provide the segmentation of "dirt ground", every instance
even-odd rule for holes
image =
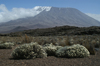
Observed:
[[[98,51],[97,51],[96,55],[91,55],[90,57],[82,58],[59,58],[52,56],[46,57],[48,58],[43,58],[29,59],[12,59],[11,55],[11,51],[12,52],[14,48],[12,49],[0,49],[0,66],[100,66],[100,50]]]

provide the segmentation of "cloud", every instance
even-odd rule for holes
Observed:
[[[87,15],[99,21],[100,21],[100,14],[96,14],[86,13],[86,15]]]
[[[10,12],[3,3],[2,5],[1,3],[0,8],[0,24],[2,22],[6,22],[11,20],[15,20],[15,19],[29,17],[34,16],[40,13],[42,11],[37,11],[36,9],[32,8],[32,9],[18,8],[13,8]]]

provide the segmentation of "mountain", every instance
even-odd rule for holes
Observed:
[[[32,17],[22,18],[15,20],[10,21],[2,24],[0,24],[0,32],[11,31],[11,30],[15,31],[13,29],[19,26],[23,26],[28,28],[31,29],[42,28],[46,28],[58,26],[68,25],[73,26],[83,27],[96,26],[100,26],[100,22],[90,17],[78,10],[74,8],[65,8],[51,7],[44,7],[38,6],[33,9],[38,12],[35,16]]]
[[[10,31],[13,32],[21,31],[25,30],[29,30],[29,28],[23,26],[19,26]]]
[[[19,26],[11,30],[2,32],[0,33],[6,33],[17,32],[25,30],[31,30],[28,28],[23,26]]]
[[[41,12],[41,13],[34,17],[34,21],[39,20],[36,22],[41,22],[41,24],[45,24],[53,26],[61,26],[65,25],[76,26],[83,27],[96,26],[100,26],[100,22],[90,17],[85,14],[74,8],[62,8],[52,7],[51,10],[46,12],[46,11]]]

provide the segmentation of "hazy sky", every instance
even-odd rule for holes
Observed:
[[[32,9],[36,6],[46,6],[61,7],[70,7],[75,8],[79,10],[84,13],[85,13],[90,16],[100,21],[99,17],[100,19],[100,0],[0,0],[0,22],[12,20],[17,18],[14,16],[17,16],[19,18],[26,17],[30,15],[31,15],[32,11]],[[19,13],[20,11],[24,13],[20,15]],[[28,14],[25,14],[26,13]]]

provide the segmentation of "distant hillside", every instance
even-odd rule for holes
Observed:
[[[38,12],[38,10],[41,11],[40,13],[33,17],[22,18],[20,19],[14,20],[1,24],[0,25],[0,33],[8,31],[10,32],[11,30],[15,31],[16,33],[16,30],[13,30],[15,28],[19,26],[23,26],[28,28],[31,29],[42,28],[46,28],[58,26],[62,26],[67,25],[72,26],[85,27],[96,26],[100,26],[100,22],[90,17],[78,10],[74,8],[64,8],[52,7],[48,10],[45,10],[46,8],[46,6],[44,10],[42,10],[43,8],[41,7],[36,8],[37,10]]]
[[[22,36],[26,34],[32,36],[58,36],[71,35],[100,35],[100,27],[93,26],[91,27],[82,27],[68,26],[62,26],[58,27],[48,28],[42,29],[38,29],[28,30],[17,32],[6,34],[0,34],[2,37],[2,35],[5,36]]]
[[[6,33],[17,32],[27,30],[29,30],[29,28],[23,26],[19,26],[11,30],[3,32],[1,33]]]

